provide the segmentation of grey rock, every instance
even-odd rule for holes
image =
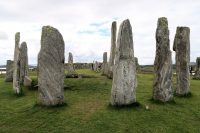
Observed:
[[[118,34],[117,45],[116,52],[114,69],[113,74],[113,78],[111,94],[111,105],[115,105],[119,106],[124,105],[128,105],[132,104],[136,102],[136,90],[137,84],[136,73],[136,69],[134,57],[133,41],[132,28],[130,23],[128,19],[124,21],[121,23]]]
[[[20,80],[20,69],[19,54],[20,53],[19,46],[20,38],[20,34],[18,31],[15,35],[15,45],[14,56],[13,71],[13,88],[14,94],[19,94],[21,93]]]
[[[109,78],[113,78],[113,69],[115,57],[116,47],[116,39],[117,25],[116,21],[114,21],[113,23],[112,21],[111,32],[111,43],[110,56],[108,64],[108,72],[107,77]]]
[[[41,44],[41,48],[38,57],[38,92],[39,90],[38,102],[39,104],[47,106],[51,106],[60,105],[64,103],[64,77],[65,79],[64,70],[64,60],[65,62],[64,52],[65,46],[64,41],[62,36],[58,30],[50,26],[44,26],[42,29]]]
[[[108,67],[107,56],[107,52],[104,52],[103,54],[103,58],[102,71],[102,75],[107,75],[108,73]]]
[[[167,18],[163,17],[158,19],[156,34],[156,54],[154,64],[154,75],[153,94],[153,99],[156,100],[160,101],[165,102],[169,101],[173,99],[172,78],[172,60],[170,48],[169,32],[168,27],[168,23]]]
[[[24,77],[27,76],[28,76],[28,68],[29,70],[28,61],[27,46],[26,42],[23,42],[20,47],[19,61],[20,63],[20,83],[23,83],[24,81]]]
[[[196,61],[196,65],[195,76],[194,74],[195,79],[196,79],[200,80],[200,57],[197,57]]]
[[[11,60],[7,60],[6,70],[5,81],[8,82],[12,82],[13,80],[13,61]]]
[[[187,27],[177,27],[174,42],[173,50],[176,51],[176,70],[177,78],[176,91],[176,95],[178,95],[182,96],[188,94],[190,91],[190,76],[189,72],[190,54],[190,29]]]
[[[71,52],[69,52],[68,61],[68,75],[78,74],[75,72],[75,70],[73,62],[73,56]]]
[[[24,78],[24,83],[23,81],[24,86],[29,87],[31,86],[32,80],[30,77],[26,76]]]

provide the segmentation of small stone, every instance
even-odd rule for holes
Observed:
[[[8,82],[12,82],[13,80],[13,61],[11,60],[7,60],[6,71],[5,81]]]
[[[24,79],[24,86],[26,87],[30,87],[32,82],[32,79],[27,76],[25,76]]]
[[[102,75],[107,75],[108,73],[108,69],[107,56],[107,52],[104,52],[103,54],[103,58],[102,71]]]

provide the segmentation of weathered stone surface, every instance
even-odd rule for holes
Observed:
[[[160,101],[165,102],[169,101],[173,99],[172,78],[172,63],[170,47],[169,32],[168,27],[168,23],[167,18],[163,17],[158,19],[156,34],[156,54],[154,64],[154,75],[153,94],[153,99],[156,100]]]
[[[11,60],[7,60],[6,71],[5,81],[8,82],[12,82],[13,80],[13,61]]]
[[[137,85],[136,74],[136,69],[134,57],[133,40],[132,32],[132,28],[130,23],[128,19],[124,21],[123,21],[121,25],[120,26],[117,42],[116,54],[115,61],[114,69],[113,74],[113,80],[111,94],[111,104],[120,106],[121,105],[128,105],[132,104],[136,102],[136,89]]]
[[[24,77],[27,76],[28,76],[28,68],[29,70],[28,61],[27,46],[26,42],[23,42],[20,47],[19,59],[20,65],[20,83],[23,83],[24,81]]]
[[[26,76],[24,78],[24,84],[23,82],[24,86],[29,87],[31,86],[32,80],[30,77]]]
[[[20,52],[19,47],[20,38],[20,34],[18,31],[15,35],[15,44],[14,57],[13,72],[13,90],[15,94],[19,94],[21,93],[20,80],[20,69],[19,54]]]
[[[38,99],[40,104],[44,105],[49,106],[59,105],[64,103],[64,76],[65,78],[64,71],[64,59],[65,61],[64,52],[65,44],[62,36],[58,30],[50,26],[44,26],[42,29],[41,44],[41,48],[38,57],[38,87],[39,95]]]
[[[195,79],[196,79],[200,80],[200,57],[197,57],[196,61],[196,65],[195,76],[194,75]]]
[[[190,29],[187,27],[177,27],[174,42],[173,50],[176,51],[176,65],[177,83],[176,94],[181,96],[184,95],[188,94],[190,91],[190,76],[189,72],[190,54]]]
[[[116,39],[117,25],[117,24],[116,21],[112,22],[111,31],[111,43],[110,56],[108,64],[108,72],[107,77],[109,78],[113,78],[113,69],[115,57],[116,45]]]
[[[75,70],[73,62],[73,56],[71,52],[69,52],[68,61],[68,75],[77,74],[75,71]]]
[[[104,52],[103,54],[103,58],[102,71],[102,75],[107,75],[108,73],[108,67],[107,56],[107,52]]]

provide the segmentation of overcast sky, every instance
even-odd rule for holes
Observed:
[[[155,56],[155,48],[156,44],[155,39],[155,34],[157,23],[157,19],[160,17],[167,17],[168,19],[170,34],[170,44],[172,50],[173,41],[177,25],[178,26],[186,26],[190,27],[191,53],[191,61],[195,61],[197,56],[200,56],[200,1],[198,0],[121,0],[47,0],[0,0],[0,65],[6,64],[6,60],[10,59],[13,60],[14,50],[14,37],[16,32],[21,32],[21,42],[26,41],[28,46],[28,50],[29,64],[37,64],[37,56],[40,49],[41,30],[43,25],[50,25],[58,29],[63,36],[65,43],[65,59],[67,62],[68,52],[72,52],[74,57],[74,62],[91,62],[94,60],[102,61],[103,52],[110,52],[110,31],[112,21],[117,21],[118,30],[120,24],[123,20],[128,18],[130,21],[132,26],[134,45],[134,54],[139,60],[139,64],[153,64]],[[173,51],[173,63],[174,61],[174,53]]]

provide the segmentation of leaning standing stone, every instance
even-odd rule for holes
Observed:
[[[108,71],[108,67],[107,58],[107,52],[104,52],[103,54],[103,58],[102,71],[102,75],[107,75]]]
[[[176,51],[176,65],[177,83],[176,94],[182,96],[187,95],[190,91],[190,76],[189,72],[190,54],[190,29],[187,27],[177,27],[176,34],[175,36],[173,50]]]
[[[196,62],[196,67],[195,76],[194,74],[195,79],[196,79],[200,80],[200,57],[197,57]]]
[[[41,45],[41,49],[38,56],[38,70],[39,68],[38,77],[38,85],[39,95],[38,99],[40,104],[47,106],[49,106],[60,105],[64,103],[64,59],[65,61],[64,54],[64,50],[65,46],[64,41],[62,36],[58,30],[50,26],[45,26],[42,28]]]
[[[136,102],[136,88],[137,84],[136,75],[136,68],[135,64],[134,55],[132,29],[131,25],[128,19],[124,21],[123,21],[120,27],[117,42],[116,54],[115,61],[114,69],[113,74],[113,80],[111,94],[111,104],[114,105],[120,106],[123,105],[128,105],[132,104]]]
[[[23,42],[20,47],[19,62],[20,60],[20,82],[21,84],[24,83],[24,77],[27,76],[28,76],[28,68],[29,70],[28,63],[28,57],[27,50],[27,46],[26,42]]]
[[[13,61],[11,60],[7,60],[6,71],[5,81],[8,82],[12,82],[13,80]]]
[[[154,63],[154,75],[153,94],[153,99],[156,100],[160,101],[165,102],[169,101],[173,99],[172,80],[172,63],[170,47],[169,32],[168,27],[168,23],[167,18],[163,17],[158,19],[156,34],[156,55]]]
[[[13,88],[14,94],[20,94],[22,90],[21,91],[20,82],[20,69],[19,56],[20,50],[19,50],[20,34],[18,31],[15,35],[15,44],[14,57],[13,72]]]
[[[113,69],[115,57],[116,45],[116,38],[117,24],[115,20],[113,23],[112,21],[111,32],[111,43],[110,56],[108,64],[108,73],[107,77],[109,78],[113,78]]]

